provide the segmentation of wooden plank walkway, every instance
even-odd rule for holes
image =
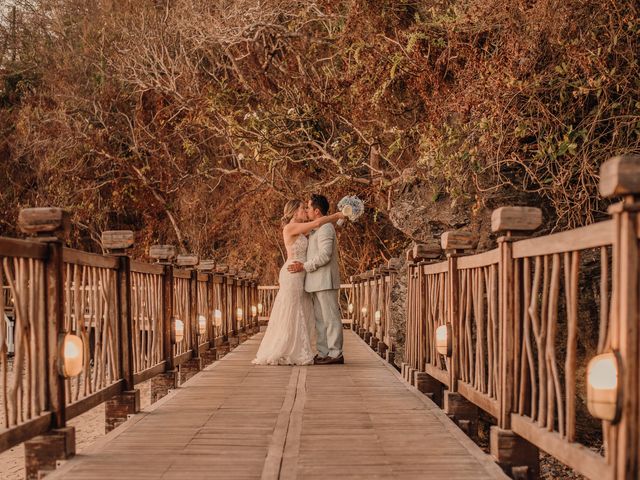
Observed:
[[[345,331],[345,365],[294,367],[267,367],[250,365],[263,334],[256,335],[173,392],[99,441],[86,453],[75,457],[48,478],[73,479],[232,479],[421,478],[452,480],[506,478],[502,471],[428,399],[403,382],[399,374],[384,362],[351,331]]]

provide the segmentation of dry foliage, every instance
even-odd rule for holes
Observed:
[[[573,226],[591,222],[603,210],[596,193],[597,169],[602,160],[619,153],[640,151],[638,39],[640,24],[635,1],[558,0],[344,1],[243,0],[212,2],[153,0],[15,0],[16,8],[0,9],[0,178],[1,232],[12,233],[18,208],[29,205],[62,205],[72,210],[77,226],[75,244],[94,249],[101,229],[127,227],[139,231],[138,254],[155,241],[178,243],[182,249],[264,272],[266,281],[273,279],[283,255],[277,220],[285,199],[323,191],[335,202],[345,193],[358,193],[371,207],[365,220],[342,233],[344,269],[350,272],[399,253],[407,239],[389,223],[388,214],[406,182],[417,178],[428,184],[435,196],[484,202],[514,190],[529,191],[532,199],[555,211],[554,226]]]

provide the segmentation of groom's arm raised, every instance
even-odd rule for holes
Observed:
[[[333,225],[325,225],[317,231],[316,235],[318,236],[318,251],[315,256],[304,263],[304,269],[308,272],[313,272],[319,268],[329,263],[333,254],[333,250],[335,243],[335,230]]]

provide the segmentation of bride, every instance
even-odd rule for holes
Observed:
[[[309,222],[305,204],[299,200],[289,200],[284,208],[284,214],[281,220],[285,245],[288,257],[279,274],[279,291],[274,301],[268,325],[255,359],[252,363],[262,365],[307,365],[313,363],[315,354],[311,345],[311,332],[315,324],[311,297],[304,289],[305,272],[291,273],[286,268],[294,261],[305,262],[308,241],[305,235],[325,224],[345,218],[341,212]]]

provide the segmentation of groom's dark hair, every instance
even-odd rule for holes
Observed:
[[[312,194],[310,198],[311,205],[315,210],[315,208],[319,209],[322,215],[327,215],[329,211],[329,203],[326,197],[322,195],[318,194]]]

